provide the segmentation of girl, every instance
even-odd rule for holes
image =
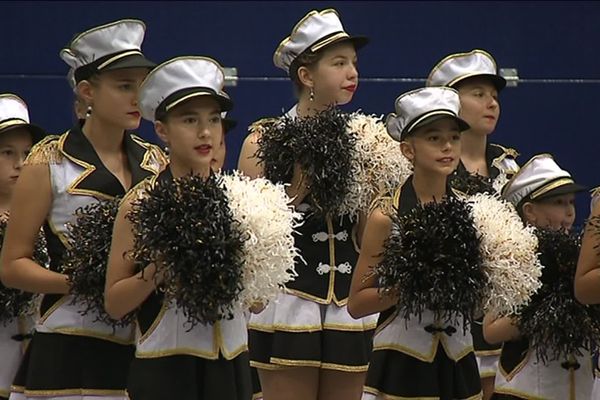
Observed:
[[[152,71],[141,86],[139,98],[143,117],[154,122],[157,135],[170,147],[170,162],[167,168],[158,177],[147,180],[129,194],[121,205],[116,219],[106,282],[105,303],[107,312],[116,319],[121,318],[139,307],[138,322],[141,330],[135,358],[131,368],[128,385],[128,396],[134,400],[170,399],[191,400],[206,399],[247,400],[251,398],[250,370],[248,361],[246,320],[241,309],[235,309],[231,319],[218,320],[213,324],[187,325],[181,309],[165,300],[163,293],[156,290],[162,278],[153,279],[156,265],[151,264],[137,274],[135,262],[126,256],[134,247],[133,225],[128,217],[135,199],[150,196],[145,192],[156,182],[167,182],[191,173],[208,179],[215,154],[223,141],[225,124],[220,114],[233,106],[231,101],[223,89],[224,74],[220,65],[212,59],[201,57],[178,57],[161,64]]]
[[[43,130],[29,123],[29,115],[25,101],[13,94],[0,94],[0,217],[4,225],[9,217],[10,202],[15,185],[23,166],[23,162],[28,154],[33,143],[39,141],[45,134]],[[24,339],[28,337],[35,321],[30,309],[12,310],[7,303],[3,303],[2,318],[0,318],[0,357],[3,361],[3,366],[0,370],[0,399],[7,400],[10,393],[10,387],[21,361],[24,349]],[[14,290],[0,287],[3,299],[7,299],[11,292],[18,296]],[[16,310],[16,314],[11,312]]]
[[[387,121],[388,131],[393,138],[399,141],[403,153],[413,163],[414,173],[390,198],[377,204],[369,216],[363,239],[363,244],[352,282],[348,306],[351,315],[358,318],[381,311],[363,399],[412,398],[459,399],[471,399],[480,398],[481,389],[470,333],[467,327],[439,320],[429,311],[424,311],[421,317],[414,316],[405,321],[398,313],[396,306],[398,299],[392,294],[379,296],[377,277],[370,270],[382,261],[383,246],[391,232],[392,222],[390,215],[393,206],[399,216],[408,215],[420,203],[438,202],[452,195],[447,183],[447,177],[456,169],[461,153],[461,132],[469,128],[468,124],[458,117],[459,107],[458,93],[453,89],[436,87],[419,89],[400,95],[396,101],[396,114],[389,115]]]
[[[267,305],[261,313],[251,316],[249,327],[249,341],[251,365],[257,369],[265,400],[285,398],[307,400],[360,399],[371,348],[371,337],[375,324],[375,317],[352,319],[346,308],[352,268],[358,256],[358,242],[362,234],[363,218],[356,223],[345,215],[324,215],[317,212],[319,207],[311,190],[310,174],[296,163],[287,191],[298,211],[304,214],[304,222],[295,243],[307,265],[298,260],[296,269],[298,276],[276,302]],[[274,64],[289,73],[298,97],[298,104],[291,109],[283,119],[262,120],[254,125],[254,132],[244,141],[239,162],[239,169],[251,178],[265,175],[264,165],[256,156],[262,131],[285,120],[295,126],[329,108],[349,103],[358,87],[357,50],[368,42],[366,38],[351,36],[344,30],[336,10],[328,9],[320,12],[312,11],[297,23],[290,36],[282,41],[274,55]],[[289,159],[290,171],[294,161]]]
[[[60,272],[61,259],[68,245],[67,224],[74,220],[75,210],[88,204],[122,195],[134,184],[149,176],[158,174],[164,161],[162,151],[128,132],[139,127],[140,115],[137,99],[137,89],[153,64],[142,55],[141,46],[145,31],[145,24],[138,20],[122,20],[93,28],[76,36],[59,55],[73,69],[78,93],[87,104],[85,120],[61,135],[46,138],[33,149],[21,174],[13,199],[11,214],[1,260],[1,278],[5,285],[30,292],[45,294],[41,307],[41,318],[24,360],[15,379],[11,399],[39,398],[76,400],[89,398],[124,399],[127,373],[133,352],[133,331],[131,326],[115,329],[111,326],[97,321],[94,313],[82,314],[80,305],[73,302],[67,277]],[[31,258],[35,239],[41,226],[46,234],[51,262],[49,271]]]
[[[494,179],[501,174],[512,175],[519,169],[514,159],[519,155],[515,150],[488,142],[488,135],[492,134],[497,124],[500,114],[499,92],[506,86],[506,80],[498,74],[495,60],[490,54],[483,50],[476,49],[466,53],[456,53],[447,56],[435,65],[431,71],[427,80],[427,86],[445,86],[455,88],[459,93],[461,104],[460,116],[471,126],[462,136],[463,148],[457,170],[458,174],[471,173]]]
[[[490,183],[498,178],[496,188],[501,187],[508,177],[518,171],[518,166],[514,159],[519,155],[515,150],[488,141],[488,137],[495,130],[500,114],[499,92],[506,86],[506,80],[498,75],[495,59],[484,50],[475,49],[467,53],[456,53],[447,56],[435,65],[431,71],[427,80],[427,86],[445,86],[455,88],[459,93],[461,104],[460,116],[470,125],[470,129],[464,132],[462,138],[463,147],[457,169],[451,180],[455,189],[464,190],[459,182],[471,174],[483,177]],[[493,384],[501,347],[499,345],[493,346],[485,342],[482,335],[481,320],[476,320],[472,327],[475,351],[482,380],[484,399],[489,399],[493,391]]]
[[[489,313],[484,320],[484,333],[486,340],[492,343],[504,342],[499,363],[499,372],[496,376],[493,399],[590,399],[594,379],[588,342],[598,339],[599,313],[580,304],[572,297],[572,282],[578,249],[577,240],[570,240],[565,233],[570,230],[575,219],[574,194],[585,189],[576,184],[570,174],[559,167],[549,154],[536,155],[522,167],[503,189],[502,196],[513,204],[525,222],[540,229],[539,253],[544,267],[542,278],[543,285],[530,305],[523,309],[519,317],[509,317],[497,318]],[[526,329],[530,334],[525,336],[520,329]],[[550,357],[551,351],[559,355]],[[564,347],[555,349],[557,343]]]

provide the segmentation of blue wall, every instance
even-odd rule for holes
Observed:
[[[594,119],[599,112],[600,72],[598,50],[600,35],[600,4],[592,2],[223,2],[56,2],[0,2],[0,18],[3,35],[0,57],[0,90],[18,93],[29,103],[33,120],[53,132],[63,132],[72,122],[72,95],[64,77],[67,69],[57,53],[75,34],[92,26],[127,17],[141,18],[148,26],[144,49],[149,58],[159,62],[176,55],[196,54],[213,56],[224,65],[237,67],[240,79],[237,87],[227,89],[237,104],[231,115],[239,120],[238,128],[228,136],[228,166],[234,166],[247,124],[261,117],[275,115],[294,104],[291,86],[284,73],[272,65],[272,54],[279,41],[288,35],[293,25],[309,10],[333,7],[338,10],[348,32],[370,36],[373,42],[358,54],[362,81],[350,109],[360,108],[369,113],[383,114],[391,111],[395,97],[402,92],[421,85],[431,67],[442,57],[452,52],[483,48],[494,54],[500,67],[516,67],[523,81],[515,88],[508,88],[501,93],[502,115],[492,140],[516,148],[522,153],[520,163],[535,153],[549,152],[582,183],[591,186],[600,184],[596,135],[600,134],[600,124]],[[588,214],[587,197],[579,200],[579,223]],[[155,141],[150,125],[143,123],[140,133]],[[366,78],[389,78],[374,82]]]

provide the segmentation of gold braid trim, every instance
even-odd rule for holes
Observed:
[[[59,141],[60,135],[48,135],[35,145],[31,149],[23,165],[57,164],[62,163],[63,155],[59,147]]]
[[[150,144],[150,148],[151,156],[157,163],[159,167],[159,172],[162,172],[169,163],[169,158],[159,146],[152,144]]]
[[[279,118],[264,118],[259,120],[258,120],[251,124],[248,128],[249,133],[253,135],[257,135],[259,136],[269,129],[279,121]]]
[[[393,197],[389,193],[385,195],[378,196],[372,201],[369,207],[368,216],[376,209],[380,209],[384,215],[390,216],[394,214],[395,210],[394,209],[394,201]]]

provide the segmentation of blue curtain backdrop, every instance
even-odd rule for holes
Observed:
[[[312,9],[337,8],[348,32],[369,36],[373,41],[359,53],[360,87],[348,110],[361,109],[367,113],[382,114],[392,111],[394,97],[405,91],[422,85],[431,67],[448,53],[482,48],[492,52],[501,68],[517,68],[521,81],[517,87],[509,87],[501,93],[502,112],[499,125],[490,140],[519,149],[521,164],[535,153],[549,152],[584,185],[599,185],[598,157],[600,68],[598,51],[600,35],[600,2],[383,2],[371,1],[341,2],[130,2],[122,1],[100,2],[0,2],[0,18],[3,37],[0,54],[0,92],[16,92],[28,102],[33,120],[53,133],[61,133],[73,123],[72,94],[65,78],[67,67],[58,56],[58,52],[75,34],[95,25],[129,17],[143,19],[148,27],[143,51],[156,62],[180,55],[209,55],[225,66],[238,68],[238,85],[227,89],[236,104],[231,116],[239,120],[238,128],[228,135],[228,168],[236,166],[239,149],[249,123],[262,117],[277,115],[294,104],[292,87],[284,72],[273,66],[272,52],[300,18]],[[588,215],[589,200],[585,194],[578,199],[578,224]],[[153,141],[157,140],[150,125],[143,122],[139,134]]]

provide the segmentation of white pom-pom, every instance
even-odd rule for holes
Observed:
[[[525,227],[513,206],[507,202],[496,197],[485,194],[477,194],[468,198],[472,205],[474,222],[481,237],[481,249],[484,262],[484,269],[488,279],[488,283],[483,305],[483,310],[497,315],[505,315],[518,313],[520,308],[529,302],[530,298],[541,286],[540,278],[542,267],[538,260],[537,253],[538,242],[532,227]]]
[[[390,137],[380,117],[370,116],[357,112],[352,114],[347,126],[348,132],[356,136],[356,144],[352,156],[353,160],[351,173],[352,179],[347,195],[342,206],[342,213],[356,216],[361,212],[367,212],[372,201],[379,195],[393,192],[402,185],[412,172],[412,166],[402,153],[399,144]]]
[[[240,297],[240,305],[247,307],[257,302],[265,304],[270,300],[274,300],[283,289],[283,285],[295,278],[294,260],[299,251],[294,247],[293,231],[299,224],[300,214],[296,212],[288,205],[289,199],[282,184],[274,184],[263,178],[251,179],[235,171],[232,175],[223,175],[223,180],[230,207],[235,219],[240,224],[240,228],[247,238],[244,244],[245,262],[243,273],[243,290]]]

